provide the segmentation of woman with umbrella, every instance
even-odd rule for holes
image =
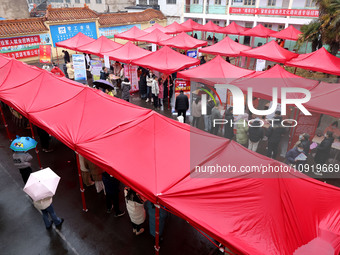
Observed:
[[[26,184],[27,181],[31,173],[32,173],[31,164],[30,162],[33,158],[27,151],[36,147],[37,143],[35,140],[29,137],[21,137],[17,136],[17,138],[11,143],[10,148],[14,151],[13,156],[14,165],[18,168],[22,177],[24,183]]]

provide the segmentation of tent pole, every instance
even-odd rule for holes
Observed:
[[[254,71],[255,67],[257,58],[256,60],[254,57],[254,62],[252,70],[253,69]]]
[[[296,75],[297,67],[295,67],[294,71],[294,75],[295,73]]]
[[[154,245],[155,250],[155,254],[158,255],[159,255],[160,246],[159,245],[159,228],[160,212],[160,206],[157,204],[155,204],[155,247]]]
[[[58,66],[59,66],[59,60],[57,47],[55,48],[56,50],[56,54]]]
[[[7,135],[10,141],[12,141],[10,133],[8,127],[8,125],[5,118],[2,108],[1,103],[0,104],[0,113],[2,117],[3,122],[6,130]]]
[[[42,166],[39,154],[39,151],[36,146],[35,151],[37,156],[38,162],[40,169],[42,169]],[[34,138],[35,140],[34,130],[33,132],[33,127],[30,121],[29,122],[30,128],[33,140]]]
[[[76,157],[78,173],[80,188],[82,203],[83,207],[83,211],[85,212],[89,211],[88,210],[86,206],[85,196],[84,191],[85,191],[82,178],[81,173],[79,157],[79,155],[76,151],[75,154],[76,152]]]
[[[170,75],[168,75],[168,109],[170,109]]]

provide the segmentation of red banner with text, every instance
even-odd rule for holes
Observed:
[[[229,13],[232,14],[245,14],[262,15],[266,15],[285,16],[289,16],[308,17],[319,17],[319,10],[299,9],[282,9],[262,8],[258,8],[230,7],[229,9]]]
[[[49,45],[40,45],[39,48],[39,59],[41,63],[51,63],[51,46]]]
[[[3,53],[3,54],[9,57],[11,57],[17,59],[27,58],[31,57],[35,57],[39,55],[39,50],[37,49],[31,49],[33,50],[18,51],[20,52]]]

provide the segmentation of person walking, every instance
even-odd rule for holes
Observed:
[[[155,228],[155,220],[156,222],[155,215],[155,206],[152,202],[148,201],[144,204],[146,204],[146,208],[148,213],[149,219],[149,227],[150,233],[155,239],[155,233],[156,235]],[[161,242],[163,240],[162,236],[164,231],[165,221],[165,220],[167,216],[167,211],[165,210],[160,206],[159,213],[159,237]]]
[[[205,116],[204,114],[204,121],[205,127],[205,131],[210,132],[211,132],[211,119],[212,109],[213,109],[215,104],[213,100],[210,98],[207,103],[207,112]]]
[[[152,101],[153,99],[151,97],[151,91],[153,79],[152,77],[153,75],[152,71],[150,70],[146,77],[147,87],[147,92],[146,101],[147,103],[150,99],[150,97]]]
[[[146,69],[142,68],[141,73],[141,74],[139,82],[139,88],[141,96],[141,99],[146,99],[147,95],[147,87],[146,78],[147,74]]]
[[[151,89],[152,97],[153,99],[154,109],[158,108],[158,103],[159,99],[158,101],[159,90],[158,79],[155,74],[154,76],[153,74],[152,79],[153,77]]]
[[[193,120],[192,125],[197,128],[199,128],[199,122],[201,118],[202,115],[201,110],[201,98],[199,97],[197,97],[195,101],[192,104],[192,112]]]
[[[32,172],[31,165],[30,161],[34,158],[27,152],[17,151],[19,152],[14,152],[12,157],[13,157],[14,164],[19,170],[24,183],[25,185],[29,177]]]
[[[162,111],[163,109],[164,111],[164,88],[163,79],[161,78],[158,79],[159,91],[158,97],[159,101],[159,105]]]
[[[260,119],[256,119],[250,122],[251,126],[249,127],[248,134],[249,141],[248,142],[248,149],[253,151],[256,152],[259,144],[262,139],[263,139],[264,135],[264,131],[261,125]]]
[[[248,128],[249,130],[248,121],[248,114],[245,114],[240,117],[240,118],[236,123],[236,141],[245,147],[247,147],[248,137]]]
[[[66,65],[68,77],[69,79],[74,80],[74,70],[73,66],[69,61]]]
[[[65,55],[63,56],[65,64],[69,63],[70,61],[70,56],[67,50],[62,50],[62,53]]]
[[[127,101],[128,103],[130,99],[130,94],[131,84],[128,78],[124,78],[124,80],[121,85],[122,93],[122,99]]]
[[[114,217],[119,217],[124,216],[125,212],[120,210],[119,205],[119,194],[120,188],[119,190],[120,182],[116,178],[106,172],[102,172],[102,178],[104,185],[106,196],[106,203],[107,213],[111,213],[113,208],[115,212]]]
[[[186,112],[189,108],[189,101],[187,95],[184,94],[183,90],[181,90],[179,95],[176,97],[175,108],[176,112],[177,110],[178,116],[183,116],[184,120],[184,124],[186,121]]]
[[[133,233],[137,235],[139,235],[143,233],[145,229],[141,227],[144,222],[146,217],[146,213],[144,207],[144,201],[142,197],[141,197],[134,191],[130,188],[128,188],[128,187],[124,189],[124,191],[126,206],[128,212],[133,228]]]
[[[330,155],[331,148],[333,141],[334,143],[333,132],[329,131],[328,130],[324,136],[326,136],[325,137],[323,141],[317,146],[316,151],[317,149],[316,154],[314,158],[315,163],[318,164],[325,164],[327,161]]]
[[[37,133],[40,139],[41,144],[42,148],[42,151],[48,153],[53,151],[53,149],[50,149],[50,136],[46,131],[42,129],[37,126]]]
[[[283,128],[279,122],[277,122],[273,121],[273,126],[270,126],[267,131],[266,136],[268,137],[268,141],[267,156],[271,158],[276,159],[277,154],[278,152],[279,146],[281,139],[282,136],[285,132],[284,128]]]
[[[225,118],[227,122],[224,127],[224,137],[229,139],[233,139],[234,135],[234,123],[233,125],[234,120],[233,111],[233,107],[229,107],[226,112],[225,117]]]
[[[212,122],[211,133],[215,135],[218,135],[218,131],[220,127],[219,124],[217,124],[216,125],[215,120],[219,119],[223,118],[222,117],[219,107],[219,102],[217,102],[212,110],[211,118]]]
[[[33,201],[34,206],[39,210],[42,212],[42,217],[45,224],[46,229],[48,229],[48,230],[52,228],[52,224],[54,223],[57,229],[61,229],[64,219],[57,216],[54,210],[52,203],[52,197],[48,197],[37,201]],[[51,221],[50,219],[51,217]]]

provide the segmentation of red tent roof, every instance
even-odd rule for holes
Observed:
[[[333,117],[340,118],[339,106],[340,90],[340,84],[321,82],[318,86],[314,87],[311,91],[311,97],[310,101],[304,104],[310,111],[316,112],[333,116]]]
[[[271,34],[276,32],[276,31],[266,28],[261,24],[260,24],[250,29],[240,33],[242,35],[247,36],[264,37],[270,37]]]
[[[203,25],[198,28],[197,29],[197,30],[202,31],[212,32],[216,32],[218,33],[221,28],[221,27],[215,24],[211,21],[209,21],[209,22],[204,25]]]
[[[164,27],[157,23],[154,24],[154,25],[150,27],[143,30],[144,31],[148,33],[149,33],[155,30],[156,29],[157,29],[164,33],[169,32],[167,28]]]
[[[188,32],[193,31],[190,28],[183,26],[175,21],[171,24],[165,27],[168,30],[164,33],[169,34],[177,34],[183,32]]]
[[[334,254],[339,254],[340,216],[340,190],[322,182],[308,178],[298,173],[272,173],[263,178],[263,173],[234,173],[223,175],[195,172],[197,166],[234,166],[238,169],[242,166],[263,166],[280,167],[284,164],[250,151],[235,142],[215,136],[162,116],[155,112],[138,107],[73,81],[57,77],[43,70],[26,65],[16,60],[0,61],[0,78],[4,77],[0,83],[0,100],[6,102],[32,121],[32,123],[44,129],[71,148],[107,171],[154,203],[160,203],[222,243],[232,247],[240,253],[257,255],[264,253],[290,255],[298,248],[316,238],[324,238],[321,233],[326,231],[328,237],[335,237],[331,240],[326,239],[334,248]],[[23,81],[30,68],[34,75],[26,77],[30,79],[37,75],[36,80]],[[175,150],[178,155],[187,155],[190,151],[190,157],[169,157]],[[136,155],[136,159],[131,161],[131,155]]]
[[[106,52],[117,49],[120,47],[122,47],[122,44],[120,44],[111,40],[104,36],[101,36],[96,40],[88,44],[79,47],[75,50],[89,54],[95,54],[93,55],[103,56],[102,52]]]
[[[239,35],[243,32],[247,30],[249,30],[249,29],[239,25],[237,23],[233,22],[228,25],[228,26],[220,28],[218,32],[221,33],[228,34],[232,34]]]
[[[243,90],[243,91],[247,91],[248,87],[252,87],[254,95],[268,100],[272,100],[272,88],[274,87],[279,89],[283,87],[295,87],[304,88],[309,90],[316,86],[320,82],[313,80],[307,79],[293,74],[287,71],[279,65],[275,65],[275,66],[268,70],[263,72],[257,72],[253,74],[248,76],[232,82],[231,84],[236,86]]]
[[[227,35],[224,39],[217,43],[207,47],[198,50],[201,51],[199,52],[216,55],[227,56],[235,57],[240,55],[240,51],[251,49],[251,47],[243,45],[234,41],[230,38]]]
[[[170,38],[171,39],[165,40],[160,42],[160,45],[172,47],[186,50],[196,48],[198,47],[207,45],[207,42],[205,41],[200,40],[196,39],[189,35],[184,32],[180,33],[180,34]]]
[[[185,22],[181,23],[181,25],[190,29],[191,29],[191,31],[195,30],[201,26],[202,26],[202,25],[196,22],[191,19],[186,20]]]
[[[137,41],[137,38],[147,34],[148,33],[144,31],[139,29],[138,27],[134,26],[132,28],[126,31],[119,34],[117,34],[113,37],[118,38],[133,41]]]
[[[155,52],[154,52],[145,57],[137,59],[132,61],[133,64],[161,72],[166,74],[170,74],[191,66],[199,64],[199,60],[195,58],[192,58],[177,52],[173,50],[167,46],[165,46]]]
[[[281,47],[273,40],[259,47],[243,51],[242,50],[240,55],[254,58],[267,60],[280,63],[284,63],[289,60],[293,58],[298,56],[298,54],[292,52]]]
[[[147,56],[147,55],[151,54],[151,52],[147,50],[141,48],[137,46],[131,42],[127,42],[126,44],[119,48],[115,50],[107,52],[103,52],[103,55],[109,56],[109,58],[113,60],[118,61],[125,63],[130,63],[132,60]]]
[[[286,28],[278,32],[271,34],[271,37],[279,38],[289,40],[295,40],[295,41],[299,39],[299,36],[303,33],[291,25]]]
[[[84,45],[95,41],[96,40],[92,38],[87,36],[80,32],[79,33],[71,38],[67,39],[67,40],[56,43],[56,46],[66,48],[71,50],[75,50],[79,47]]]
[[[216,56],[215,58],[200,66],[183,71],[179,72],[177,75],[178,78],[191,79],[189,80],[200,82],[211,85],[218,84],[222,84],[231,82],[231,81],[251,74],[255,72],[252,70],[244,69],[231,64],[226,61],[220,56]]]
[[[297,67],[309,70],[321,72],[336,75],[340,75],[340,58],[336,57],[331,54],[323,47],[322,48],[314,52],[305,54],[300,54],[298,57],[287,62],[286,65]]]
[[[143,41],[145,42],[159,44],[160,41],[163,41],[172,38],[172,36],[166,34],[160,31],[159,29],[155,28],[154,30],[143,36],[137,38],[138,41]]]

